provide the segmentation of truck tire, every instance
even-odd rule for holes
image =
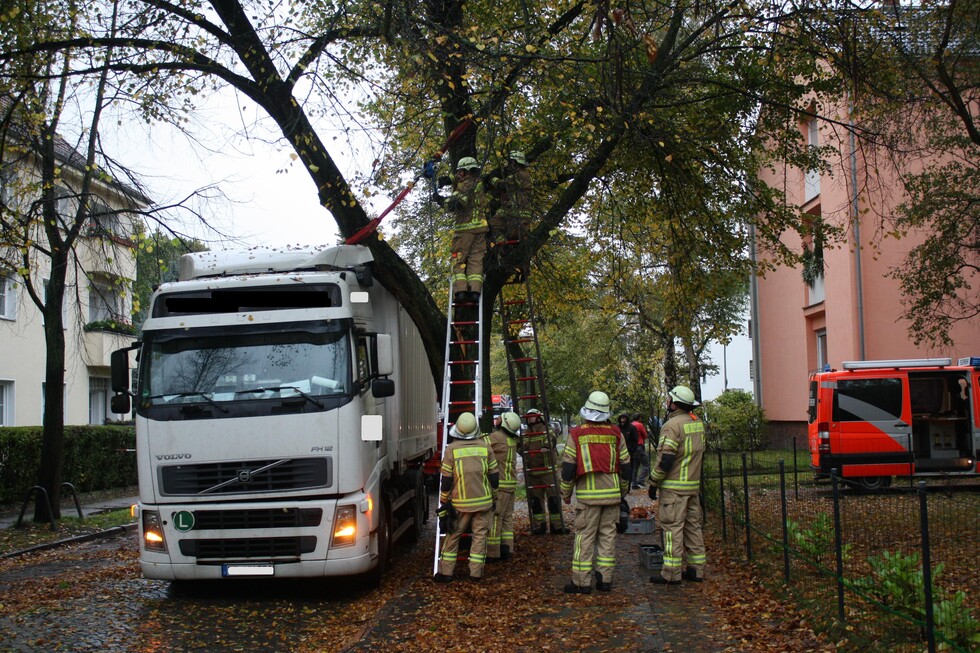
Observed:
[[[892,478],[889,476],[876,476],[872,477],[859,477],[854,480],[855,486],[858,490],[866,492],[885,489],[891,486]]]
[[[391,554],[391,517],[390,502],[387,493],[383,492],[381,496],[382,505],[380,518],[377,534],[378,561],[376,566],[364,574],[365,585],[373,590],[380,587],[384,575],[390,562]]]
[[[426,488],[423,476],[420,470],[412,469],[405,472],[405,481],[409,489],[414,489],[415,495],[411,503],[410,516],[413,520],[413,523],[406,533],[407,542],[412,543],[416,542],[420,539],[422,532],[422,525],[427,521],[428,501]]]

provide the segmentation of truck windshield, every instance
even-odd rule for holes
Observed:
[[[186,337],[148,335],[143,354],[145,358],[140,377],[140,401],[144,407],[181,404],[235,402],[293,398],[319,404],[318,397],[347,394],[351,386],[349,340],[346,331],[291,331],[287,332],[257,332]]]

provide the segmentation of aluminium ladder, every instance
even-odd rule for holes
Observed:
[[[453,290],[452,275],[450,275],[446,342],[440,415],[442,430],[440,457],[444,456],[449,440],[449,431],[463,412],[472,412],[479,423],[483,411],[482,398],[482,374],[483,352],[482,342],[483,310],[482,296],[475,302],[456,302]],[[435,552],[433,573],[437,573],[442,542],[441,526],[437,518]],[[441,492],[441,483],[436,492]]]

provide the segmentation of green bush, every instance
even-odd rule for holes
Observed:
[[[763,448],[767,441],[767,421],[763,410],[755,404],[752,394],[743,390],[731,389],[721,394],[717,399],[705,402],[702,413],[708,432],[709,445],[731,451],[753,451]]]
[[[832,567],[835,563],[835,542],[833,522],[827,513],[818,513],[811,523],[809,528],[802,529],[798,523],[787,519],[787,527],[789,539],[789,546],[811,562]],[[847,561],[849,557],[851,547],[848,543],[841,546],[842,552],[842,560]]]
[[[136,485],[135,432],[132,426],[65,425],[63,480],[72,484],[78,492],[88,492]],[[42,427],[0,427],[0,503],[14,503],[22,501],[31,487],[37,484],[42,438]]]

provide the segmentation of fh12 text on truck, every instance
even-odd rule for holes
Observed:
[[[397,299],[373,279],[370,250],[359,246],[341,246],[318,250],[266,250],[189,254],[181,258],[179,281],[161,286],[156,292],[138,344],[112,354],[113,411],[127,413],[135,401],[142,572],[149,578],[180,580],[244,577],[362,576],[377,584],[398,538],[417,538],[429,512],[420,465],[436,451],[437,394],[419,332]],[[130,349],[137,349],[136,390],[130,391]]]

